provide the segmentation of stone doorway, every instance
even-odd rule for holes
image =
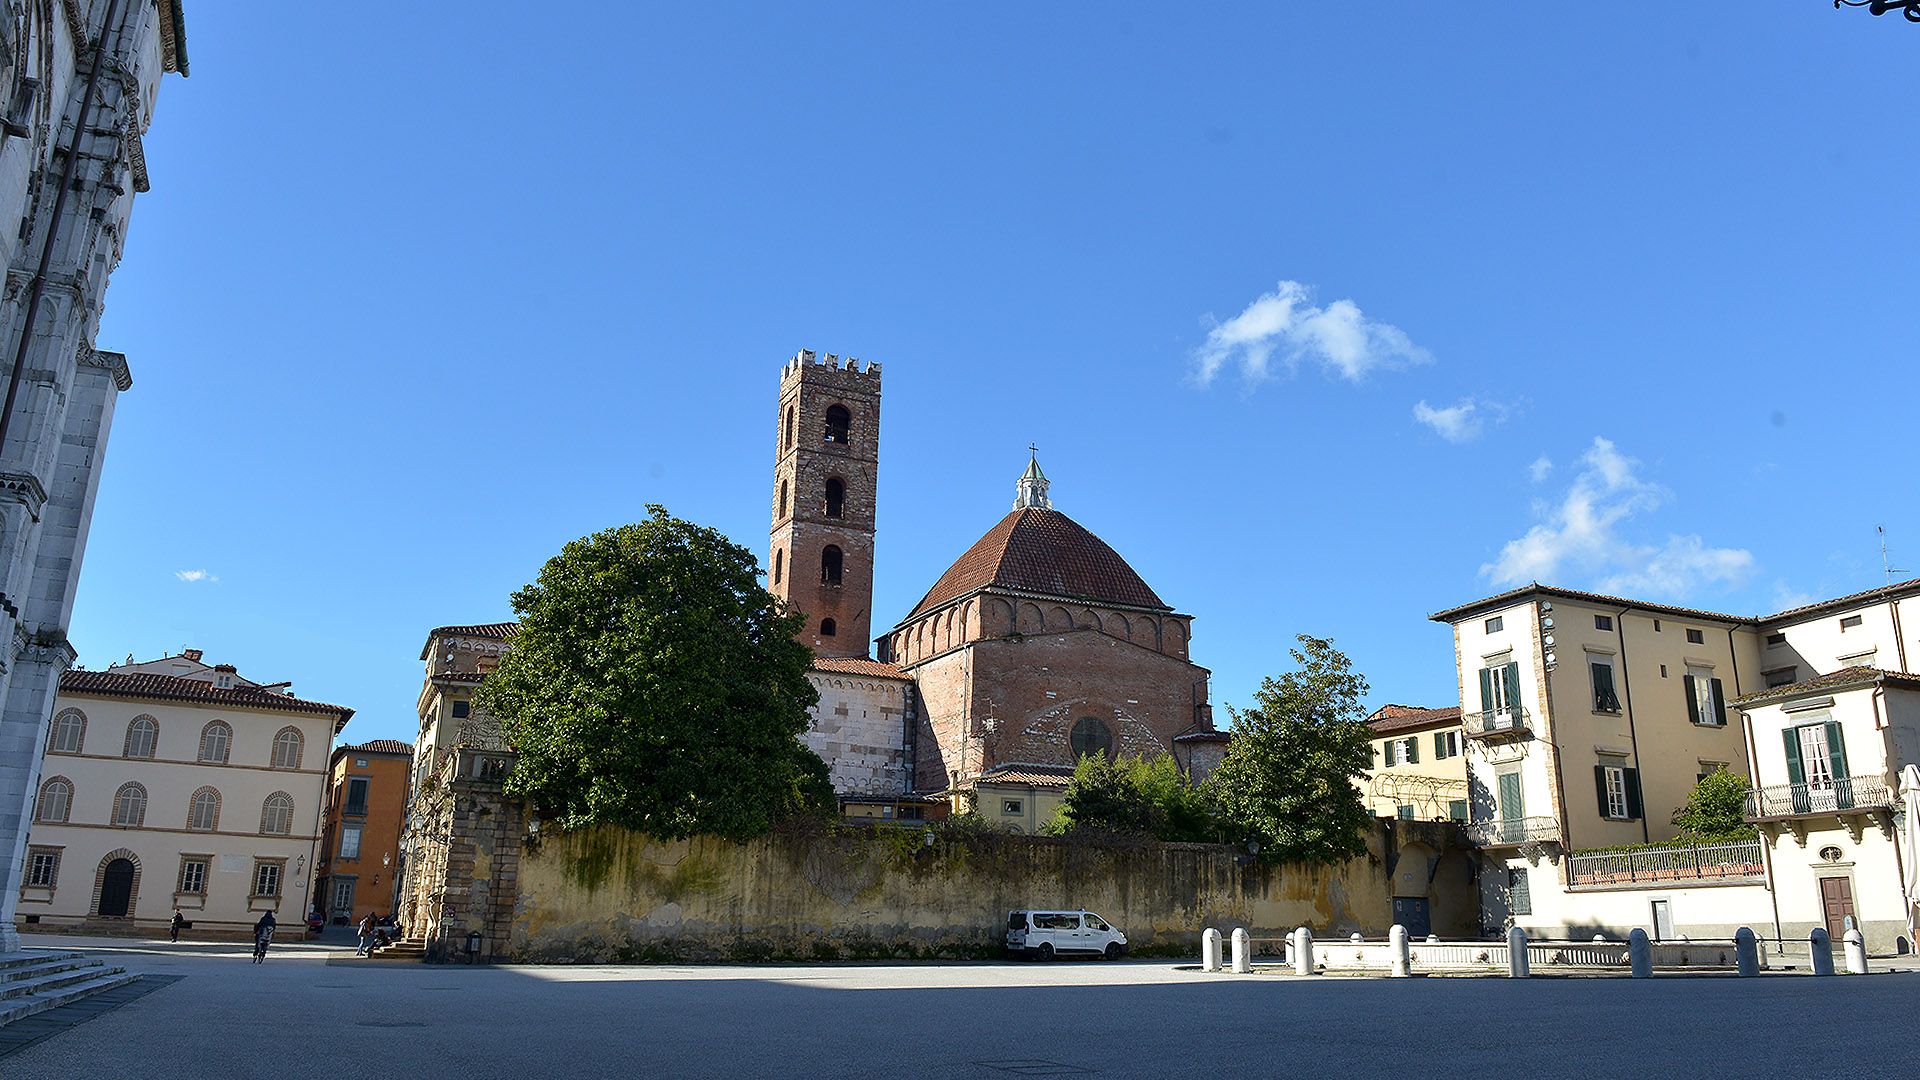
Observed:
[[[122,918],[130,914],[135,867],[129,859],[123,857],[113,859],[107,863],[103,873],[98,913],[101,917]]]

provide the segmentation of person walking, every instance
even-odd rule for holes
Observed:
[[[170,920],[170,943],[178,943],[180,933],[185,923],[184,917],[181,911],[176,907]]]
[[[277,922],[270,910],[257,921],[254,928],[255,942],[253,962],[257,964],[263,963],[267,948],[271,941]]]
[[[374,914],[370,911],[358,925],[359,943],[356,955],[365,956],[371,956],[375,923]]]

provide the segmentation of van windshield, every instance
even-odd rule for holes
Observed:
[[[1007,925],[1009,930],[1025,930],[1027,923],[1027,913],[1023,911],[1018,911],[1010,914]]]

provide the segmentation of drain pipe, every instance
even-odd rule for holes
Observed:
[[[0,408],[0,454],[4,454],[5,443],[46,284],[79,154],[81,139],[87,131],[99,74],[105,65],[108,36],[115,26],[121,0],[110,0],[100,30],[93,43],[93,55],[55,198],[37,269],[31,283],[25,315],[12,364],[6,397]]]

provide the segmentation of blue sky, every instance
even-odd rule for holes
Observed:
[[[1302,631],[1334,637],[1374,683],[1374,703],[1451,701],[1451,641],[1426,615],[1528,578],[1746,613],[1882,583],[1874,526],[1888,526],[1896,562],[1920,570],[1920,514],[1909,494],[1920,227],[1906,183],[1920,168],[1913,109],[1919,28],[1810,0],[1704,5],[1220,5],[1169,13],[1143,5],[769,6],[578,4],[532,19],[521,4],[303,6],[191,0],[187,14],[193,77],[168,79],[146,147],[154,188],[139,201],[98,343],[128,353],[136,384],[120,401],[72,631],[85,665],[197,646],[249,674],[358,709],[346,738],[410,737],[428,628],[509,617],[507,596],[567,540],[665,506],[765,554],[779,365],[800,347],[882,361],[885,377],[875,630],[904,614],[949,562],[1007,511],[1031,440],[1053,480],[1054,504],[1116,546],[1168,602],[1196,616],[1194,658],[1215,670],[1214,701],[1243,703]]]

